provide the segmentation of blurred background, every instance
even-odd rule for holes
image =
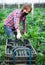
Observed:
[[[45,65],[45,0],[0,0],[0,65],[5,65],[5,53],[6,39],[7,37],[4,30],[4,22],[5,18],[9,15],[9,12],[10,14],[13,10],[22,8],[24,4],[28,3],[29,4],[32,6],[32,10],[30,14],[28,15],[26,20],[27,22],[26,21],[27,27],[27,32],[28,30],[27,35],[26,37],[24,36],[22,37],[26,38],[30,39],[31,42],[33,47],[34,47],[37,53],[36,61],[36,65]],[[19,25],[21,25],[20,27],[22,30],[22,24]],[[3,62],[3,60],[4,60],[4,61]]]

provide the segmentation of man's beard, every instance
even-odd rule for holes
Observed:
[[[23,17],[29,14],[25,12],[23,13],[22,13],[21,17]]]

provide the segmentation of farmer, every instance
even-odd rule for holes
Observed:
[[[20,39],[22,36],[20,30],[20,25],[19,25],[21,21],[23,24],[23,31],[25,35],[26,33],[26,15],[27,15],[31,12],[32,8],[31,7],[29,4],[25,4],[22,9],[17,9],[15,10],[11,13],[9,15],[6,19],[4,23],[5,33],[6,31],[7,36],[11,37],[9,38],[12,39],[13,30],[17,32],[17,36],[16,34],[17,39]]]

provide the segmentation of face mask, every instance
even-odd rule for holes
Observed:
[[[23,17],[29,14],[25,12],[23,14],[22,12],[22,17]]]

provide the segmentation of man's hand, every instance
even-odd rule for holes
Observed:
[[[25,33],[24,31],[24,35],[27,35],[26,31]]]
[[[17,39],[20,39],[22,37],[21,33],[17,33]]]
[[[27,32],[25,30],[24,33],[25,37],[27,34]]]
[[[22,36],[20,32],[21,31],[17,29],[17,39],[20,39]]]

